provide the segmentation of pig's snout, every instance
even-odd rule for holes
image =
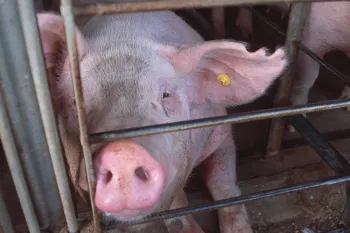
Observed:
[[[160,198],[164,189],[165,183],[165,173],[163,168],[159,162],[155,160],[145,148],[129,140],[124,140],[107,144],[97,153],[94,160],[95,174],[97,181],[95,199],[96,206],[102,211],[122,214],[131,212],[136,213],[140,210],[152,207]]]

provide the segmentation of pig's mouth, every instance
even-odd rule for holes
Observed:
[[[102,216],[101,220],[103,225],[107,227],[109,227],[118,224],[128,224],[133,223],[133,222],[142,220],[153,213],[154,211],[152,207],[148,207],[150,208],[140,209],[129,209],[121,211],[117,213],[109,212],[102,212]]]

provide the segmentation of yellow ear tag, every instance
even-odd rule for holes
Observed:
[[[219,74],[217,78],[218,78],[218,80],[223,86],[227,86],[230,85],[230,81],[231,81],[228,75],[224,74]]]

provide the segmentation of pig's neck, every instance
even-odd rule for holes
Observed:
[[[80,25],[80,27],[84,36],[90,45],[94,46],[98,46],[102,45],[109,46],[115,45],[119,41],[130,41],[130,43],[144,39],[153,41],[153,42],[178,46],[196,43],[203,41],[200,35],[184,22],[182,19],[172,12],[168,11],[164,11],[162,12],[137,13],[103,16],[96,16],[91,18],[84,25]]]

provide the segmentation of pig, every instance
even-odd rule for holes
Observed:
[[[75,31],[88,131],[92,133],[209,117],[227,114],[226,107],[244,104],[252,101],[263,95],[285,68],[287,63],[283,46],[270,53],[265,47],[253,52],[248,52],[244,43],[226,40],[206,41],[179,17],[171,11],[151,12],[93,16],[83,23],[75,25]],[[93,157],[94,174],[96,178],[95,204],[101,215],[102,224],[127,223],[142,219],[152,213],[187,206],[188,202],[183,188],[193,169],[198,166],[214,201],[241,195],[237,184],[235,147],[230,125],[219,125],[203,128],[110,141],[91,145]],[[83,194],[88,190],[82,153],[79,141],[79,132],[75,101],[71,81],[71,71],[67,54],[63,17],[51,12],[44,12],[37,15],[38,24],[46,67],[48,71],[53,104],[57,117],[58,127],[72,182],[77,190]],[[244,204],[240,204],[218,210],[218,215],[221,233],[247,233],[252,231]],[[165,220],[169,232],[198,233],[203,231],[191,215]],[[143,232],[143,224],[127,228],[127,232]]]
[[[340,1],[336,2],[312,2],[309,16],[306,21],[301,41],[306,46],[317,55],[322,58],[323,58],[325,54],[334,50],[342,51],[348,56],[350,56],[350,2]],[[293,105],[304,104],[308,103],[308,95],[310,90],[314,84],[319,74],[320,65],[306,54],[300,51],[298,61],[298,75],[296,76],[290,99]],[[244,9],[240,9],[241,13],[237,22],[243,30],[245,37],[252,34],[252,17],[250,12]],[[339,96],[339,99],[350,98],[350,88],[346,85]],[[290,4],[284,3],[286,4],[273,5],[274,8],[285,13],[289,10]],[[290,125],[288,125],[288,130],[293,133],[296,130]],[[350,112],[350,107],[347,107],[347,111]]]

